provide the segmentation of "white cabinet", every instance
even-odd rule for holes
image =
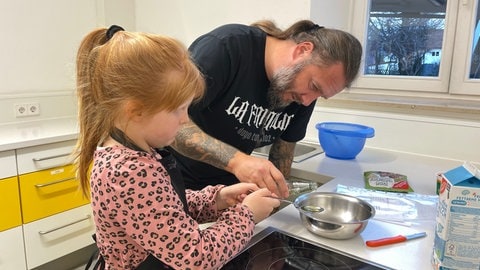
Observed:
[[[5,270],[17,270],[26,269],[26,267],[23,238],[22,226],[18,226],[13,228],[0,232],[0,269]]]
[[[94,243],[91,237],[94,231],[94,227],[90,204],[88,199],[84,197],[79,187],[79,183],[75,176],[74,168],[71,164],[72,160],[71,156],[76,140],[66,141],[17,149],[18,178],[22,208],[26,260],[28,269],[34,268]]]
[[[9,150],[11,151],[4,151],[0,152],[0,165],[1,163],[0,172],[0,179],[15,176],[17,175],[16,163],[16,159],[14,150]]]
[[[0,162],[3,166],[0,170],[0,189],[2,193],[0,197],[0,209],[4,217],[0,221],[0,270],[11,270],[32,269],[93,244],[93,240],[91,236],[95,231],[91,209],[88,198],[84,198],[75,175],[71,154],[76,141],[71,140],[29,147],[9,151],[0,152]]]
[[[5,270],[26,269],[24,246],[22,230],[22,225],[20,209],[20,203],[17,176],[14,150],[0,152],[0,162],[1,166],[0,171],[0,190],[1,194],[0,199],[0,211],[2,214],[2,218],[0,221],[0,269]]]
[[[71,154],[76,140],[71,140],[67,141],[41,145],[18,149],[16,150],[18,166],[18,174],[20,175],[24,174],[66,165],[72,163],[72,158]]]
[[[79,207],[23,225],[24,229],[25,249],[28,269],[34,268],[87,246],[92,244],[93,240],[91,236],[94,231],[94,226],[90,204]]]

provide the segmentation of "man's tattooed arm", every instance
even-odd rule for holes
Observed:
[[[223,142],[212,137],[201,130],[197,125],[192,122],[189,122],[183,126],[181,130],[178,133],[174,142],[171,146],[177,151],[186,156],[196,160],[204,162],[221,169],[226,169],[229,162],[239,150]]]
[[[229,145],[208,135],[192,122],[190,122],[182,127],[171,146],[177,151],[184,155],[193,159],[201,161],[234,174],[240,182],[254,183],[261,188],[268,188],[271,192],[276,194],[281,197],[288,197],[289,193],[287,184],[282,173],[276,166],[282,166],[284,170],[289,173],[292,160],[293,160],[293,149],[290,157],[283,152],[294,147],[294,143],[281,142],[275,149],[271,155],[277,163],[277,165],[266,159],[248,155]]]

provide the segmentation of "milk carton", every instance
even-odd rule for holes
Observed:
[[[480,171],[470,163],[465,163],[464,165],[451,170],[443,174],[441,178],[441,185],[439,193],[439,202],[437,211],[436,222],[434,246],[432,261],[434,269],[480,269]]]

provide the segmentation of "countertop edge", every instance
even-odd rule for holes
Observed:
[[[14,123],[0,125],[0,151],[6,151],[47,144],[77,139],[78,137],[78,126],[76,117],[65,117],[61,118],[53,118],[34,121]]]
[[[29,147],[47,144],[65,141],[77,139],[78,138],[78,134],[66,134],[68,135],[55,136],[53,137],[34,139],[26,141],[16,142],[3,145],[4,144],[0,145],[0,151],[6,151],[19,149]]]

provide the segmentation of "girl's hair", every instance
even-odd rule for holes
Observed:
[[[96,147],[109,136],[114,127],[114,122],[122,116],[122,110],[126,102],[131,101],[146,114],[153,114],[159,111],[173,111],[192,97],[196,99],[200,98],[204,92],[205,85],[202,75],[190,58],[185,46],[177,40],[159,35],[121,31],[107,34],[107,28],[101,28],[90,32],[82,41],[78,51],[76,63],[77,67],[77,94],[79,106],[79,125],[80,131],[78,141],[74,152],[77,175],[80,181],[83,192],[88,196],[89,176],[89,170]]]
[[[295,23],[287,29],[283,31],[276,26],[274,22],[266,20],[256,22],[251,25],[264,31],[268,35],[281,40],[292,40],[297,43],[306,42],[310,42],[314,45],[315,49],[312,53],[312,58],[315,64],[323,67],[332,65],[339,62],[343,64],[344,68],[344,73],[348,88],[358,74],[362,55],[362,47],[360,42],[352,35],[346,32],[339,30],[321,27],[309,20],[302,20]]]

